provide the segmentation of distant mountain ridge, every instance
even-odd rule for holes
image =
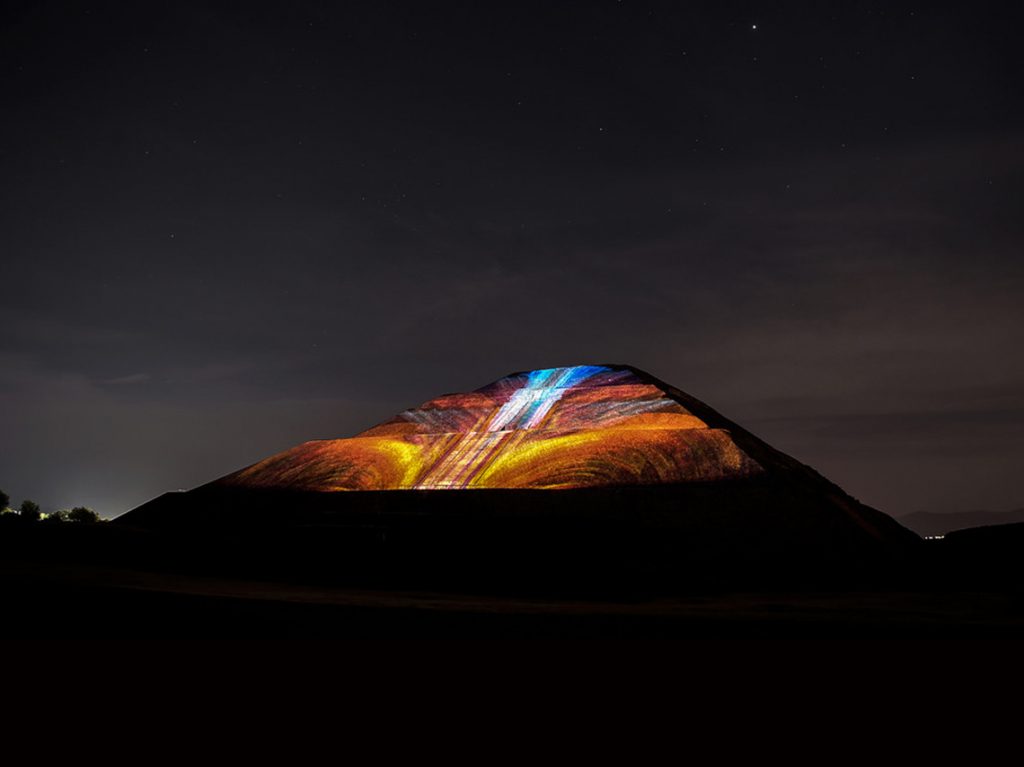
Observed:
[[[955,530],[985,526],[1010,524],[1024,522],[1024,507],[1008,511],[992,511],[982,510],[944,513],[940,512],[918,511],[897,519],[901,524],[922,536],[944,535]]]

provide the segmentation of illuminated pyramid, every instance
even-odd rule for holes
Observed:
[[[686,483],[749,478],[765,471],[761,464],[737,444],[727,422],[707,407],[634,368],[608,365],[589,365],[536,370],[513,374],[472,392],[440,396],[350,438],[307,442],[221,479],[218,485],[257,489],[281,489],[324,492],[377,490],[546,489]]]
[[[525,580],[547,584],[583,579],[590,583],[633,578],[642,580],[741,577],[760,584],[767,574],[839,572],[861,564],[894,561],[921,540],[884,514],[860,503],[810,467],[777,450],[700,401],[638,369],[621,365],[587,365],[518,372],[471,392],[440,396],[352,437],[307,442],[187,492],[166,493],[122,515],[117,522],[139,528],[207,531],[206,535],[250,536],[245,547],[258,563],[285,562],[288,568],[321,567],[333,573],[337,567],[370,579],[400,572],[416,585],[428,574],[476,588],[483,576],[518,588]]]

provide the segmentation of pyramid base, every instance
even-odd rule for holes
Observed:
[[[552,588],[661,586],[675,591],[692,583],[773,587],[871,578],[905,562],[921,541],[892,519],[845,496],[823,497],[767,478],[739,482],[562,490],[399,491],[332,493],[266,491],[208,486],[186,493],[166,494],[118,518],[117,524],[172,534],[199,559],[276,576],[294,574],[385,582],[390,586]]]

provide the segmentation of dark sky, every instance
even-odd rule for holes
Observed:
[[[32,1],[2,5],[0,148],[0,286],[0,488],[50,509],[86,503],[110,517],[166,490],[195,486],[306,439],[346,436],[437,394],[475,388],[513,370],[599,361],[634,364],[684,389],[888,513],[1024,506],[1024,214],[1023,14],[1006,4],[525,2],[405,3],[61,3]]]

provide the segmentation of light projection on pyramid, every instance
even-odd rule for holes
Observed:
[[[351,438],[308,442],[221,479],[223,484],[251,487],[323,491],[422,489],[445,490],[484,488],[559,488],[705,481],[747,477],[762,469],[734,443],[727,430],[710,428],[659,387],[640,378],[631,369],[606,366],[576,366],[529,371],[508,376],[473,392],[440,396]]]

